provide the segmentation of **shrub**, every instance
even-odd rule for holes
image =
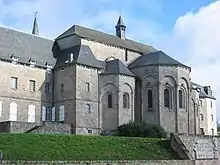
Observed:
[[[114,135],[117,136],[136,137],[141,137],[158,138],[165,138],[167,134],[162,127],[156,125],[152,125],[142,122],[143,123],[130,122],[129,123],[121,125],[122,126],[117,127],[116,132]]]

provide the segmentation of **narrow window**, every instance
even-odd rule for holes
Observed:
[[[184,107],[185,109],[185,96],[183,91],[181,90],[179,90],[179,108],[183,109]]]
[[[125,54],[125,60],[127,63],[128,59],[128,51],[126,49]]]
[[[61,84],[61,92],[64,92],[64,84]]]
[[[113,98],[112,94],[108,94],[108,108],[113,108]]]
[[[45,93],[48,94],[50,93],[50,83],[46,82],[45,85]]]
[[[210,105],[212,109],[212,101],[210,101]]]
[[[153,106],[153,99],[152,96],[153,98],[152,94],[152,90],[148,90],[148,108],[152,108]]]
[[[129,108],[129,94],[125,93],[123,96],[123,108]]]
[[[170,93],[168,89],[165,89],[164,92],[164,107],[170,108]]]
[[[215,120],[214,119],[213,115],[211,115],[211,121]]]
[[[29,90],[33,92],[35,91],[35,81],[34,80],[30,80],[29,83]]]
[[[205,135],[204,128],[200,128],[200,131],[201,135]]]
[[[10,88],[15,89],[19,88],[18,87],[18,78],[16,77],[11,77],[12,87]]]
[[[200,114],[200,120],[203,121],[204,119],[203,114]]]
[[[85,107],[85,112],[90,114],[91,112],[91,105],[90,104],[86,104]]]
[[[88,83],[86,83],[86,87],[85,87],[87,92],[91,91],[90,90],[90,84]]]

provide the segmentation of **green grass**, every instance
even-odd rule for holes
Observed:
[[[52,160],[114,160],[157,160],[174,159],[178,159],[175,153],[171,150],[169,142],[170,141],[157,139],[138,138],[116,137],[87,136],[71,135],[56,135],[34,134],[0,134],[0,151],[3,151],[3,160],[43,160],[47,161]]]

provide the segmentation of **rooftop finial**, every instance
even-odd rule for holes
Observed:
[[[39,35],[39,30],[37,22],[37,16],[38,12],[35,12],[35,17],[32,31],[32,34],[37,35]]]

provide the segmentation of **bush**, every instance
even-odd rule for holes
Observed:
[[[165,138],[167,134],[162,127],[156,125],[152,125],[142,122],[143,123],[130,122],[129,123],[119,126],[116,130],[115,136],[119,136],[134,137],[141,137],[158,138]]]

